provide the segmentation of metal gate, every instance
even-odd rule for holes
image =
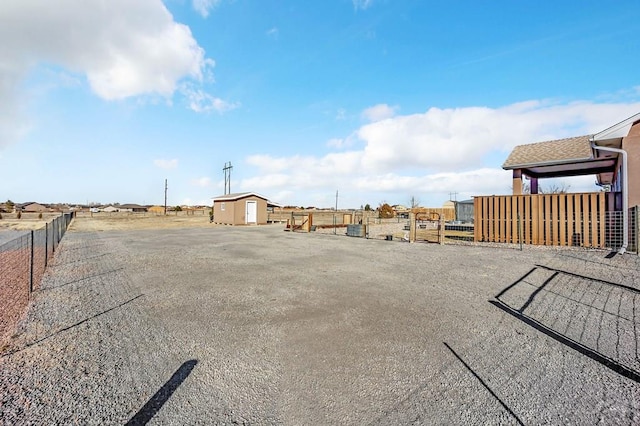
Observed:
[[[436,212],[427,212],[423,213],[415,213],[415,220],[413,230],[413,241],[420,242],[442,243],[444,239],[444,222],[442,219],[440,214]]]

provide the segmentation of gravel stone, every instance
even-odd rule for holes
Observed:
[[[610,257],[601,251],[456,245],[412,244],[321,234],[284,232],[281,225],[269,226],[90,232],[69,231],[61,243],[26,316],[9,345],[0,356],[0,423],[5,424],[206,424],[386,424],[640,424],[640,384],[631,373],[639,374],[640,300],[639,257],[632,255]],[[623,375],[610,366],[619,365],[631,372]],[[600,354],[610,365],[593,358]]]

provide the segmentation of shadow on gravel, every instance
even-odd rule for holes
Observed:
[[[171,397],[177,389],[191,373],[198,361],[194,359],[185,362],[180,366],[172,376],[147,402],[126,424],[130,426],[139,425],[146,425],[159,411],[162,407]]]
[[[56,331],[41,338],[18,349],[9,351],[0,355],[3,358],[8,356],[22,351],[49,339],[63,332],[67,331],[91,320],[115,310],[124,306],[143,296],[145,294],[141,294],[121,303],[106,310],[84,319],[78,322],[66,327],[61,328]]]
[[[120,267],[115,269],[99,273],[93,275],[85,276],[79,279],[74,280],[61,284],[54,286],[50,286],[42,289],[41,291],[48,291],[60,288],[69,285],[77,283],[95,278],[119,271],[124,270],[124,267]]]
[[[592,359],[623,376],[640,383],[639,335],[640,331],[640,290],[626,285],[585,276],[542,265],[537,265],[518,280],[501,291],[490,303],[546,335]]]
[[[480,383],[484,387],[502,406],[514,419],[519,425],[525,425],[520,419],[500,398],[488,385],[463,359],[458,355],[450,345],[445,342],[442,342],[449,350],[463,365]]]

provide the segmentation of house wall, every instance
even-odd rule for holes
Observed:
[[[627,153],[628,169],[629,208],[640,205],[640,121],[631,127],[627,137],[623,138],[622,147]]]

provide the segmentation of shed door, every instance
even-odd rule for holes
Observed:
[[[247,201],[246,204],[246,222],[247,224],[252,223],[257,223],[257,202],[255,201]]]

